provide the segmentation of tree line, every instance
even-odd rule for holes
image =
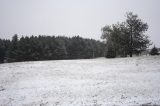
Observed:
[[[11,40],[0,39],[0,61],[1,63],[6,62],[14,62],[27,61],[46,60],[51,60],[70,59],[84,59],[100,57],[104,56],[104,43],[101,42],[97,40],[91,39],[86,39],[79,36],[70,37],[58,36],[40,36],[42,35],[37,36],[33,36],[27,37],[29,36],[18,38],[18,35],[14,35]]]
[[[126,20],[123,22],[118,22],[117,24],[107,25],[106,26],[102,28],[102,34],[101,38],[105,40],[105,42],[101,42],[96,40],[90,39],[85,39],[79,36],[70,37],[60,36],[35,36],[27,37],[29,36],[18,38],[17,34],[13,36],[12,40],[8,40],[0,39],[0,62],[10,62],[25,61],[46,60],[72,59],[84,59],[91,58],[100,57],[104,56],[108,58],[113,58],[118,56],[122,57],[126,57],[128,56],[132,57],[133,54],[139,55],[140,54],[144,51],[151,45],[151,41],[149,40],[149,36],[145,33],[148,29],[148,24],[140,19],[137,14],[133,14],[132,12],[128,12],[126,15]]]

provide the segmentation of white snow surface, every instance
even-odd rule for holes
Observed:
[[[142,57],[108,59],[104,58],[91,59],[69,60],[38,61],[30,62],[24,62],[10,63],[0,64],[0,106],[111,106],[115,105],[126,106],[138,106],[144,104],[149,104],[160,105],[160,56],[140,56]]]

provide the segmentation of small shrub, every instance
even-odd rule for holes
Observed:
[[[155,46],[151,49],[150,54],[151,55],[159,55],[158,50]]]

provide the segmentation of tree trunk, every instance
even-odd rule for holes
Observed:
[[[130,52],[130,57],[132,57],[132,52]]]
[[[92,58],[96,57],[95,56],[94,50],[92,53]]]
[[[133,37],[132,30],[132,26],[131,28],[131,33],[130,37],[131,35],[130,41],[131,39],[130,44],[130,57],[132,57],[133,51],[133,47],[132,49],[133,43]]]

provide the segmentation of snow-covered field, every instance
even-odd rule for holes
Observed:
[[[126,106],[130,105],[155,104],[160,105],[160,56],[153,56],[155,57],[147,56],[143,56],[144,57],[122,58],[111,59],[99,58],[95,59],[67,60],[48,61],[26,62],[12,63],[0,64],[0,106],[108,106],[117,105]]]

